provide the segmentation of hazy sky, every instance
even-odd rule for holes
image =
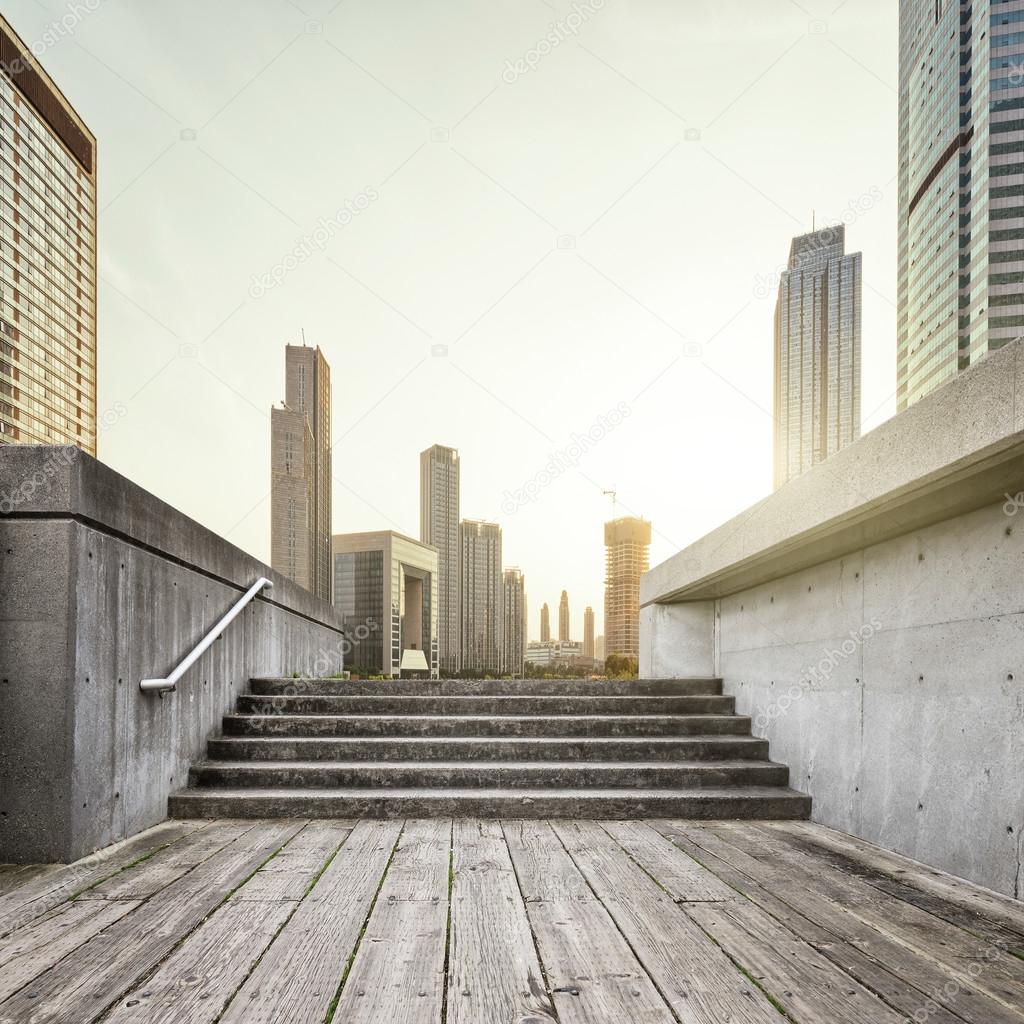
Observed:
[[[390,529],[418,534],[418,451],[436,442],[461,449],[463,516],[498,520],[504,528],[505,562],[526,572],[531,638],[539,633],[539,607],[569,590],[574,636],[581,636],[583,607],[594,605],[602,631],[603,523],[614,509],[602,490],[617,489],[619,511],[653,521],[655,564],[771,491],[772,322],[777,281],[793,234],[845,219],[848,250],[864,252],[863,412],[867,430],[894,412],[897,6],[892,0],[578,0],[84,0],[69,33],[41,53],[41,60],[98,136],[100,188],[100,410],[126,410],[100,437],[101,459],[248,551],[269,559],[269,408],[283,397],[284,343],[320,344],[332,366],[334,390],[334,530]],[[509,497],[618,407],[618,425],[519,508]],[[26,41],[37,41],[69,9],[54,0],[6,0],[4,11]]]

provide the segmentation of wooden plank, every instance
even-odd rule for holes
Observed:
[[[862,840],[819,825],[803,822],[768,822],[770,828],[808,852],[814,847],[823,856],[831,855],[830,863],[862,878],[890,893],[976,932],[989,931],[994,941],[1003,941],[1018,948],[1024,943],[1024,903],[875,846]],[[915,890],[930,902],[915,902],[910,890]],[[950,909],[956,907],[967,915],[954,918]]]
[[[0,937],[32,922],[81,891],[115,874],[136,862],[208,825],[205,821],[169,821],[73,863],[46,874],[0,897]]]
[[[608,834],[639,863],[679,902],[717,902],[738,899],[738,894],[714,874],[699,864],[644,822],[620,822],[602,822]]]
[[[408,821],[371,914],[350,971],[342,989],[334,1019],[350,1024],[440,1024],[444,997],[446,939],[447,935],[452,821]]]
[[[59,870],[60,865],[44,864],[36,864],[32,865],[0,865],[0,897],[18,888],[28,882]]]
[[[793,883],[789,876],[737,849],[706,827],[687,822],[651,822],[653,826],[832,961],[911,1019],[927,1003],[929,1024],[959,1024],[962,1020],[984,1024],[1021,1024],[1017,1014],[970,986],[959,984],[947,990],[951,977],[937,964],[845,912],[834,903]]]
[[[360,821],[227,1008],[220,1024],[323,1024],[366,921],[402,829],[401,821]]]
[[[268,861],[150,975],[128,992],[104,1020],[104,1024],[209,1024],[215,1022],[280,930],[291,917],[303,896],[352,830],[348,823],[316,822],[309,825]],[[299,894],[293,898],[280,898],[282,892]]]
[[[795,849],[772,835],[751,825],[730,822],[715,828],[732,843],[754,857],[768,858],[778,867],[784,866],[801,885],[833,901],[848,913],[941,964],[966,984],[971,984],[1011,1008],[1024,1007],[1024,963],[996,946],[877,889]],[[967,972],[971,964],[981,964],[983,969],[973,977]]]
[[[454,826],[449,966],[446,1024],[471,1024],[531,1021],[536,1024],[555,1021],[553,1004],[548,993],[507,846],[498,823],[486,821],[457,821]]]
[[[782,1024],[784,1018],[709,938],[678,908],[674,896],[660,887],[597,822],[557,822],[552,826],[595,894],[600,899],[661,994],[683,1024],[719,1024],[723,1020],[737,1024]],[[659,861],[677,867],[658,848],[658,844],[649,843]]]
[[[0,1001],[5,1000],[87,941],[94,935],[134,910],[141,904],[137,901],[120,901],[108,904],[82,901],[64,904],[48,914],[0,941]]]
[[[146,899],[169,886],[253,828],[257,822],[243,821],[214,821],[206,828],[195,832],[156,852],[145,860],[124,870],[81,893],[77,898],[81,900]]]
[[[905,1015],[892,1009],[868,989],[854,981],[834,964],[751,903],[738,901],[730,903],[687,904],[682,910],[697,923],[781,1005],[793,1020],[834,1024],[907,1024]]]
[[[302,823],[259,824],[188,874],[144,903],[139,909],[104,930],[0,1005],[0,1024],[90,1024],[163,959],[177,943],[189,933],[270,856],[301,829]]]
[[[620,1024],[624,1021],[642,1021],[646,1024],[669,1024],[676,1020],[652,981],[617,928],[607,909],[600,903],[549,824],[543,822],[505,822],[504,833],[519,882],[559,1020],[564,1024]]]

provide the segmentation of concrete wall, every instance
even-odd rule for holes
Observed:
[[[1024,436],[1020,432],[1020,345],[986,358],[978,367],[658,568],[643,580],[642,675],[720,674],[742,713],[753,716],[755,733],[770,738],[772,758],[791,765],[793,786],[813,796],[813,819],[1019,898],[1024,895],[1024,496]]]
[[[342,634],[333,609],[274,573],[269,568],[75,449],[0,446],[0,862],[70,861],[165,819],[168,793],[186,783],[189,765],[204,755],[205,742],[253,675],[328,674],[341,668]],[[275,587],[257,598],[180,682],[176,693],[141,694],[140,679],[165,676],[261,574],[272,578]]]

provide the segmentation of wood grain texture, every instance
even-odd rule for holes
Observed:
[[[508,822],[503,829],[522,892],[527,895],[527,910],[559,1019],[564,1024],[619,1024],[623,1021],[666,1024],[676,1019],[624,938],[609,913],[595,895],[550,825],[545,822]]]
[[[548,993],[510,856],[499,825],[488,821],[456,821],[453,839],[453,878],[446,1024],[477,1024],[486,1020],[498,1024],[547,1024],[555,1021],[553,1004]]]
[[[440,1024],[444,998],[444,971],[447,934],[452,821],[407,821],[342,992],[334,1019],[350,1024]]]
[[[401,832],[402,822],[365,821],[358,823],[268,951],[234,997],[222,1019],[222,1024],[322,1024],[341,982]]]

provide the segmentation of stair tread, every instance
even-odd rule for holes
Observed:
[[[321,799],[339,796],[370,796],[379,799],[432,796],[475,799],[508,796],[518,799],[559,798],[590,800],[603,797],[627,795],[639,798],[685,798],[703,801],[727,798],[785,798],[804,801],[808,796],[790,788],[781,786],[745,786],[727,787],[635,789],[630,787],[578,788],[558,787],[511,789],[501,787],[476,788],[466,787],[409,787],[381,789],[377,787],[354,787],[320,788],[287,786],[253,788],[215,787],[196,789],[182,789],[172,795],[176,798],[251,800],[264,797],[290,797],[308,799]]]
[[[492,721],[495,716],[487,714],[419,714],[385,715],[370,713],[330,714],[317,715],[309,714],[281,714],[231,713],[224,717],[249,721],[256,720],[314,720],[318,721],[343,720],[369,720],[378,721],[387,720],[406,721],[413,720],[448,721],[453,719],[469,721]],[[550,721],[553,716],[560,721],[623,720],[637,721],[742,719],[750,717],[722,712],[666,713],[653,714],[604,714],[598,713],[574,715],[568,714],[554,716],[544,715],[518,715],[500,716],[505,720],[528,721]]]
[[[423,744],[519,744],[526,743],[607,745],[629,743],[662,744],[689,744],[702,742],[744,745],[764,742],[760,738],[742,735],[720,734],[695,734],[684,736],[555,736],[513,736],[464,736],[442,737],[402,736],[393,737],[361,736],[340,738],[317,736],[225,736],[217,738],[217,742],[242,745],[256,742],[283,745],[293,744],[366,743],[408,745]]]
[[[723,769],[778,768],[784,766],[770,760],[662,761],[606,761],[584,762],[546,761],[441,761],[389,760],[385,761],[305,760],[257,761],[212,759],[199,762],[194,766],[196,770],[253,769],[271,771],[285,769],[347,769],[374,770],[385,768],[444,770],[463,770],[468,767],[489,770],[502,768],[513,770],[552,769],[581,772],[605,768],[620,770],[647,769],[670,771],[675,769],[712,771]]]

